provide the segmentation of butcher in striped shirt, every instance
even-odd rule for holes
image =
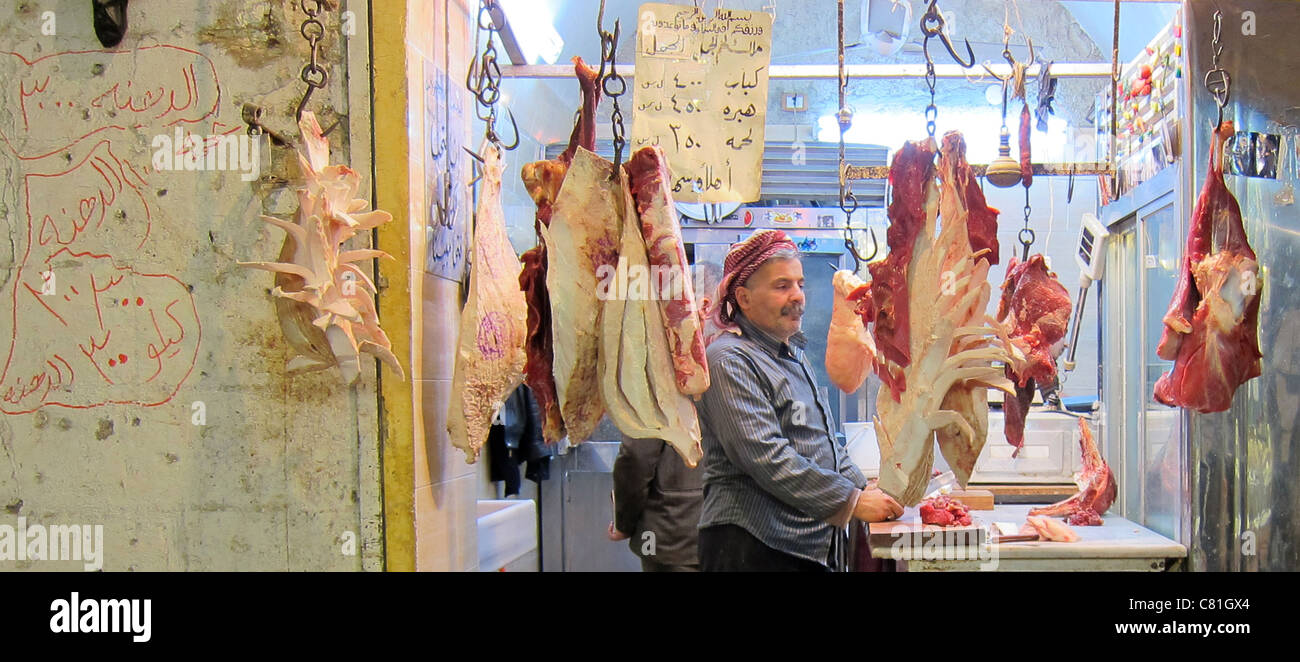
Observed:
[[[702,431],[704,495],[700,524],[699,555],[703,571],[819,571],[843,569],[847,525],[851,520],[882,521],[902,516],[902,507],[888,495],[867,485],[867,480],[833,436],[828,404],[818,389],[803,350],[805,340],[799,329],[805,304],[802,267],[797,249],[781,230],[761,230],[729,251],[714,306],[714,322],[727,331],[714,338],[707,349],[711,385],[697,404]]]

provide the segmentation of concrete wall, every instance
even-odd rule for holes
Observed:
[[[291,213],[296,203],[287,183],[296,157],[288,150],[262,150],[260,179],[241,182],[239,171],[166,171],[155,168],[153,138],[179,129],[202,136],[243,134],[240,107],[247,102],[265,107],[264,122],[275,132],[296,139],[293,112],[305,86],[298,78],[308,50],[297,29],[305,17],[296,0],[131,3],[128,36],[114,52],[103,52],[92,31],[89,2],[7,2],[0,9],[0,78],[8,82],[0,112],[0,323],[5,359],[0,386],[0,524],[103,524],[105,570],[377,570],[382,564],[376,372],[369,362],[357,386],[343,387],[335,370],[288,378],[282,367],[290,355],[273,311],[270,274],[238,267],[236,260],[273,260],[284,234],[257,219],[260,213]],[[309,104],[326,125],[343,114],[343,125],[330,136],[335,158],[363,174],[363,196],[370,198],[368,7],[353,0],[326,13],[321,57],[331,81]],[[81,568],[81,563],[0,561],[0,570]],[[52,291],[44,290],[46,269],[54,274]]]

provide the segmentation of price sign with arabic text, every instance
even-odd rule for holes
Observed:
[[[672,175],[671,186],[675,200],[695,203],[748,202],[759,200],[772,37],[772,16],[766,12],[719,9],[709,16],[692,6],[646,3],[639,8],[634,102],[635,106],[632,148],[660,145],[668,159]]]

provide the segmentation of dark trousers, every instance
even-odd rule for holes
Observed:
[[[821,564],[792,556],[767,546],[743,528],[735,525],[723,524],[701,529],[699,533],[699,555],[703,572],[826,572],[830,569]]]
[[[659,563],[650,559],[641,557],[642,572],[699,572],[700,568],[698,564],[686,565],[672,565]]]

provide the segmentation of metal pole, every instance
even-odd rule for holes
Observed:
[[[853,64],[845,66],[846,75],[853,78],[890,79],[924,78],[926,74],[926,67],[924,63],[910,64]],[[504,78],[527,79],[573,79],[573,65],[507,65],[500,68]],[[839,73],[837,64],[824,65],[774,65],[770,67],[769,79],[838,79]],[[1051,76],[1061,78],[1105,78],[1114,76],[1112,65],[1107,63],[1066,63],[1054,63],[1051,68]],[[935,64],[935,75],[939,78],[966,78],[969,71],[955,64]],[[635,66],[629,62],[616,65],[623,77],[635,77]],[[1012,68],[1006,64],[996,64],[989,67],[998,76],[1011,76]],[[1035,77],[1041,74],[1041,65],[1033,65],[1026,70],[1026,77]]]

